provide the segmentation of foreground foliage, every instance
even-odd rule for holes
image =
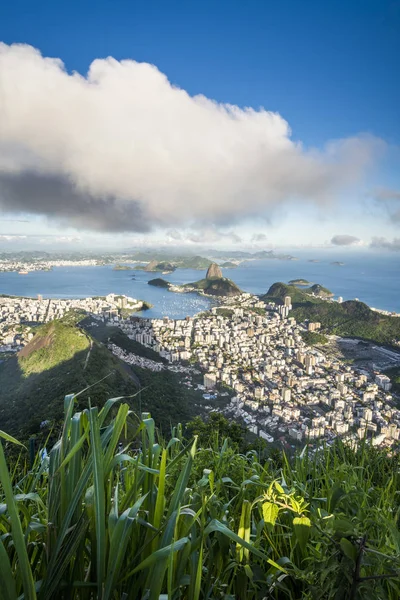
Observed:
[[[340,444],[331,450],[323,449],[312,458],[305,450],[291,462],[282,454],[279,468],[271,459],[262,465],[255,452],[239,455],[227,440],[198,448],[196,438],[185,442],[180,426],[174,429],[168,444],[157,437],[154,421],[145,413],[140,420],[120,398],[108,400],[102,409],[92,408],[74,414],[75,396],[66,396],[63,433],[47,456],[39,455],[31,469],[25,465],[25,450],[13,467],[7,466],[7,446],[17,441],[2,433],[0,455],[0,599],[138,599],[247,599],[266,598],[311,599],[398,598],[400,594],[399,461],[365,446],[357,454]]]

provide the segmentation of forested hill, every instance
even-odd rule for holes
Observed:
[[[300,289],[295,286],[277,282],[272,285],[262,299],[266,301],[271,301],[281,304],[287,295],[291,296],[293,309],[290,314],[299,322],[309,320],[321,323],[322,331],[328,334],[361,338],[383,344],[393,345],[400,340],[400,318],[383,315],[371,310],[365,303],[353,300],[346,301],[342,303],[331,302],[310,294],[311,288]]]
[[[194,416],[190,393],[181,383],[177,375],[167,370],[155,373],[139,367],[129,365],[116,358],[102,342],[111,341],[131,352],[146,356],[150,351],[139,344],[130,340],[119,329],[103,327],[105,334],[95,339],[94,334],[100,334],[102,328],[98,326],[89,331],[79,324],[82,315],[72,317],[70,313],[65,318],[37,327],[35,335],[31,342],[17,354],[0,364],[0,429],[25,440],[32,434],[47,436],[50,430],[59,428],[63,415],[63,399],[66,394],[82,390],[90,386],[95,386],[77,397],[77,407],[87,408],[89,398],[94,397],[100,406],[109,397],[125,395],[130,396],[137,393],[140,385],[142,389],[140,396],[142,409],[151,411],[162,430],[169,431],[171,421],[185,422]],[[138,409],[139,396],[127,400],[134,411]],[[154,352],[150,358],[160,360]],[[82,324],[87,325],[87,318]],[[43,428],[43,422],[48,422]]]

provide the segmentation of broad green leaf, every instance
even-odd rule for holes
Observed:
[[[263,518],[266,524],[270,526],[271,530],[274,526],[279,513],[279,507],[275,504],[271,502],[263,502],[262,508]]]
[[[302,516],[304,517],[295,517],[293,520],[293,525],[295,534],[299,542],[301,550],[304,552],[310,535],[311,529],[311,523],[308,517]]]
[[[340,542],[340,546],[342,550],[343,553],[350,559],[355,562],[357,557],[357,550],[349,540],[345,538],[341,538]]]
[[[340,485],[336,485],[332,488],[330,496],[329,494],[328,507],[328,511],[330,512],[334,512],[336,507],[339,502],[346,494]]]

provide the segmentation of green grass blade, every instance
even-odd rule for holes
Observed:
[[[0,481],[3,487],[8,512],[10,516],[13,539],[14,544],[18,558],[24,590],[24,600],[36,600],[36,592],[23,532],[16,503],[14,497],[11,480],[10,479],[2,444],[0,441]]]
[[[105,521],[105,503],[103,451],[101,444],[98,420],[98,411],[96,407],[90,409],[89,415],[90,425],[90,436],[92,447],[95,512],[96,548],[96,570],[98,590],[98,598],[102,598],[103,593],[102,588],[105,577],[106,551],[107,545]]]
[[[151,554],[135,568],[132,572],[133,573],[146,569],[154,565],[159,561],[163,560],[168,560],[171,550],[176,552],[182,549],[189,540],[187,537],[186,538],[182,538],[168,545],[161,548],[155,552]]]
[[[165,500],[164,494],[165,490],[166,468],[167,455],[167,451],[165,448],[162,452],[159,477],[158,484],[158,490],[157,497],[154,514],[153,524],[156,529],[160,529],[163,514],[164,510]],[[154,538],[152,545],[153,552],[156,550],[158,541],[157,538]]]
[[[0,438],[2,438],[6,441],[14,443],[14,444],[22,446],[22,447],[26,448],[23,444],[13,437],[5,432],[1,430],[0,431]]]
[[[189,480],[190,475],[195,454],[196,448],[197,439],[195,439],[190,450],[186,463],[178,479],[169,507],[167,518],[169,518],[174,511],[176,511],[182,499]]]
[[[15,582],[12,570],[10,563],[9,558],[2,542],[0,538],[0,600],[17,600],[17,594]]]

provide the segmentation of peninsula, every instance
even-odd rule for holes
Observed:
[[[230,279],[223,277],[221,269],[216,263],[211,263],[204,278],[195,282],[185,284],[181,286],[173,284],[161,278],[156,278],[148,281],[148,284],[153,286],[167,289],[172,292],[178,292],[182,293],[195,292],[210,296],[229,297],[241,295],[243,293],[238,286]]]
[[[191,291],[201,291],[205,294],[215,296],[220,296],[224,297],[235,296],[242,294],[242,292],[238,286],[230,279],[223,277],[221,269],[216,263],[212,263],[208,269],[205,278],[195,282],[186,284],[183,287]]]

